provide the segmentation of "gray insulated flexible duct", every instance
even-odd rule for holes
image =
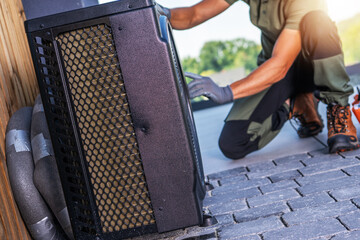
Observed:
[[[33,182],[34,165],[32,156],[30,140],[30,128],[31,124],[32,108],[28,107],[19,110],[13,114],[8,124],[6,134],[6,156],[10,182],[14,196],[22,216],[32,237],[36,240],[59,240],[64,239],[62,234],[55,226],[52,215],[46,204],[36,188]]]
[[[34,180],[35,185],[49,206],[67,235],[71,239],[73,239],[73,235],[69,216],[63,192],[60,178],[55,158],[53,153],[53,149],[48,127],[42,103],[40,96],[38,96],[35,101],[32,118],[31,129],[31,143],[34,162],[35,163]]]

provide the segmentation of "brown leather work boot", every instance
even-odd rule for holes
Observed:
[[[329,104],[327,108],[328,135],[328,144],[330,153],[342,152],[351,150],[359,148],[360,146],[357,138],[356,129],[352,122],[351,115],[350,106],[343,107],[339,105],[333,104]]]
[[[289,119],[294,118],[298,121],[300,126],[297,130],[297,132],[300,138],[304,138],[314,136],[321,132],[323,128],[323,122],[320,116],[317,111],[318,101],[314,97],[312,93],[302,93],[297,95],[295,99],[292,103],[292,109],[290,113]]]

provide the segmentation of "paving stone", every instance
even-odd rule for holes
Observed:
[[[235,184],[242,181],[246,181],[249,179],[244,175],[246,174],[242,174],[242,175],[235,176],[227,178],[223,178],[220,180],[219,180],[221,185],[223,186],[226,185],[231,184]]]
[[[340,169],[351,166],[360,165],[360,161],[356,159],[340,159],[338,160],[330,161],[317,164],[307,167],[300,169],[301,173],[305,176],[317,174],[325,172],[330,172],[328,171]]]
[[[355,198],[360,197],[360,186],[354,186],[350,187],[344,188],[334,190],[329,193],[335,198],[335,199],[339,201],[343,200],[347,200]]]
[[[285,164],[291,162],[296,161],[294,162],[299,161],[301,161],[299,160],[303,161],[311,157],[309,155],[305,153],[306,154],[302,154],[292,155],[287,157],[283,157],[278,159],[273,160],[276,164],[277,165]]]
[[[341,216],[339,218],[343,224],[344,224],[351,230],[359,230],[360,228],[360,211],[358,210],[352,213]]]
[[[296,188],[304,195],[306,195],[318,192],[324,191],[328,191],[342,188],[345,186],[352,186],[360,184],[360,177],[358,176],[354,176],[350,177],[346,177],[338,179],[330,180],[326,182],[320,182],[306,185],[302,187]]]
[[[297,178],[296,180],[299,184],[303,186],[308,184],[321,182],[328,181],[333,179],[337,179],[345,177],[347,177],[347,175],[343,172],[340,170],[334,170],[334,171],[322,173],[314,175]]]
[[[273,216],[266,218],[262,218],[254,221],[246,222],[241,223],[222,228],[219,231],[219,233],[220,239],[224,240],[229,239],[234,239],[234,235],[235,236],[239,238],[243,236],[252,235],[261,233],[272,230],[284,228],[284,226],[281,222],[279,218],[274,216]]]
[[[264,194],[267,193],[275,192],[280,190],[292,188],[296,188],[300,186],[293,181],[282,181],[280,182],[279,182],[262,186],[260,188],[261,190]]]
[[[268,179],[264,178],[260,179],[257,179],[249,180],[241,182],[235,184],[231,184],[223,186],[216,188],[212,191],[212,195],[217,195],[221,194],[232,193],[237,191],[244,190],[252,188],[257,187],[264,185],[270,184],[272,182]]]
[[[216,173],[215,173],[208,175],[208,179],[211,180],[219,180],[223,178],[227,178],[231,176],[235,176],[240,175],[247,172],[246,168],[244,167],[240,167],[238,168],[232,169]]]
[[[326,155],[313,157],[314,158],[309,158],[302,161],[306,166],[310,166],[322,163],[325,163],[331,161],[340,160],[344,159],[343,157],[337,154],[331,154],[333,155],[327,154]]]
[[[230,202],[222,203],[224,204],[209,207],[211,214],[216,215],[221,215],[227,213],[244,210],[244,209],[248,209],[248,207],[245,201],[245,199],[242,199],[242,200]]]
[[[247,166],[249,170],[249,172],[253,173],[262,171],[274,168],[277,166],[271,161],[266,161],[268,162],[263,162],[259,163],[251,164]]]
[[[227,194],[220,194],[213,196],[209,197],[207,196],[204,200],[204,207],[207,207],[215,205],[219,205],[227,202],[238,201],[245,198],[248,198],[256,196],[261,195],[261,193],[258,188],[250,188],[252,189],[241,190],[225,193]]]
[[[359,209],[360,207],[360,198],[356,198],[351,201],[354,203]]]
[[[355,167],[344,168],[343,170],[347,173],[352,176],[359,175],[360,175],[360,166],[353,166]]]
[[[360,239],[360,231],[351,231],[353,232],[348,232],[336,235],[335,236],[330,239],[332,240],[353,240]]]
[[[283,219],[289,226],[307,222],[319,220],[324,218],[335,217],[348,213],[358,210],[356,206],[349,201],[345,201],[341,202],[337,202],[315,207],[304,208],[291,212],[283,214]]]
[[[286,189],[277,192],[273,192],[268,194],[263,195],[247,199],[248,203],[250,207],[254,207],[259,206],[266,205],[277,202],[283,201],[300,197],[300,195],[293,189]]]
[[[329,150],[327,146],[326,148],[323,148],[309,152],[308,154],[312,156],[312,157],[316,157],[326,155],[324,154],[329,155],[339,155],[337,154],[329,154]]]
[[[335,202],[335,200],[329,196],[326,192],[322,192],[322,193],[310,195],[305,197],[302,197],[297,199],[289,200],[288,203],[293,210],[296,210],[301,208],[312,207],[321,206],[321,205]]]
[[[355,150],[346,152],[339,153],[341,154],[341,155],[347,158],[350,157],[360,157],[360,149]]]
[[[285,202],[279,202],[268,205],[261,206],[253,208],[252,208],[234,213],[234,217],[237,223],[251,221],[261,218],[264,218],[272,216],[277,216],[281,215],[290,211],[288,207]]]
[[[299,162],[288,162],[290,163],[280,165],[270,169],[266,169],[262,171],[254,172],[250,172],[246,175],[250,178],[249,179],[263,178],[271,176],[277,174],[299,169],[304,168],[304,165]]]
[[[263,235],[264,240],[277,240],[281,239],[292,240],[305,240],[317,238],[324,236],[329,236],[340,233],[345,232],[346,228],[342,226],[340,222],[332,218],[324,219],[319,221],[306,223],[299,225],[295,225],[290,227],[272,231],[266,232]]]
[[[223,215],[219,215],[215,217],[218,223],[218,224],[223,226],[226,225],[235,224],[234,218],[232,214],[227,214]]]
[[[239,237],[235,236],[229,240],[261,240],[260,236],[256,235],[249,235],[251,236]]]
[[[273,175],[269,177],[271,181],[275,183],[278,182],[285,180],[292,180],[297,178],[302,177],[302,176],[299,171],[295,170],[291,170],[293,171],[290,171]]]

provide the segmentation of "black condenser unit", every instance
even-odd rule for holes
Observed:
[[[49,127],[74,234],[77,239],[121,239],[153,232],[163,232],[199,224],[203,222],[202,201],[205,195],[204,178],[200,152],[186,85],[172,36],[172,30],[165,16],[160,15],[156,3],[152,0],[123,0],[119,1],[30,20],[26,22],[26,29],[36,71],[40,90]]]

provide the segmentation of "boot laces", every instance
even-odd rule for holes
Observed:
[[[344,133],[346,132],[348,127],[347,124],[349,113],[347,107],[343,107],[338,105],[334,105],[336,106],[333,106],[328,117],[329,121],[329,127],[333,129],[334,129],[335,133]]]

